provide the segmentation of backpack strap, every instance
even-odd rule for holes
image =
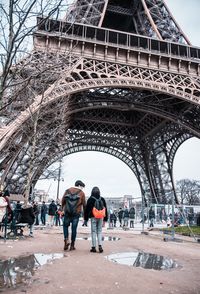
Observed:
[[[93,198],[95,200],[100,201],[101,200],[101,196],[98,198],[97,198],[93,196],[90,197]]]

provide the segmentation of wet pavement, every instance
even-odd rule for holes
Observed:
[[[60,258],[62,258],[64,255],[60,253],[48,254],[36,253],[38,254],[27,255],[29,256],[23,256],[16,258],[11,258],[7,260],[1,261],[0,262],[0,289],[12,288],[16,288],[18,286],[22,284],[27,284],[31,283],[31,280],[36,270],[40,267],[48,263],[52,263],[53,260]]]
[[[103,254],[90,254],[90,248],[91,244],[90,227],[82,227],[80,223],[77,238],[76,251],[63,252],[63,244],[62,227],[58,227],[39,229],[34,231],[34,238],[28,237],[29,230],[25,230],[25,239],[0,241],[1,252],[0,273],[0,291],[11,294],[25,292],[32,294],[52,294],[56,293],[65,294],[83,293],[94,294],[92,293],[100,294],[104,293],[119,294],[123,292],[127,294],[137,294],[141,293],[146,294],[156,294],[160,293],[167,294],[176,292],[181,294],[198,293],[199,285],[199,244],[193,242],[190,237],[190,242],[170,242],[163,242],[164,234],[159,231],[149,231],[145,228],[146,235],[141,233],[141,228],[136,227],[127,231],[117,228],[108,231],[107,228],[103,228],[103,247],[104,251]],[[82,279],[75,279],[78,275]]]
[[[0,286],[1,290],[8,288],[16,288],[22,284],[27,285],[31,283],[35,272],[38,268],[48,263],[48,264],[52,263],[56,259],[64,258],[64,254],[60,253],[48,254],[37,253],[32,255],[17,257],[19,258],[11,258],[7,260],[0,261]],[[166,270],[173,269],[180,267],[178,264],[171,259],[166,257],[149,253],[141,252],[131,252],[115,253],[104,257],[109,260],[116,263],[130,266],[139,267],[146,269],[162,270]],[[109,237],[103,237],[105,239],[113,241],[113,238],[120,239],[115,237]],[[86,238],[80,238],[78,239],[89,240]]]
[[[174,269],[180,267],[178,264],[171,259],[166,257],[154,254],[142,252],[136,252],[138,251],[134,252],[126,252],[113,254],[106,256],[107,259],[116,263],[131,266],[137,267],[141,267],[145,269],[164,270]]]

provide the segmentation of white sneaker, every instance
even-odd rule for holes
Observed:
[[[34,237],[32,232],[31,234],[30,232],[29,237]]]

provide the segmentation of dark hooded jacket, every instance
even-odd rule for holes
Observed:
[[[92,211],[93,208],[95,203],[95,199],[92,197],[96,197],[94,198],[99,199],[101,197],[101,199],[105,208],[106,212],[106,214],[103,220],[106,221],[108,220],[107,208],[105,199],[104,198],[98,195],[91,195],[87,201],[87,202],[84,215],[84,220],[87,221],[89,220],[87,219],[94,217]]]

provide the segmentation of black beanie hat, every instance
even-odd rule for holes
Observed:
[[[75,183],[75,187],[82,186],[80,187],[85,187],[85,185],[81,180],[77,180]]]

